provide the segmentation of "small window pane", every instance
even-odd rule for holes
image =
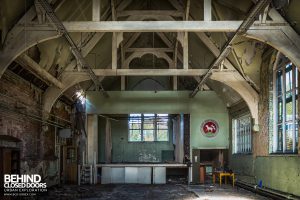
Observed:
[[[282,94],[282,89],[283,81],[282,70],[278,70],[277,73],[277,85],[276,83],[277,87],[277,96],[283,95]]]
[[[144,123],[143,128],[146,129],[154,129],[154,124],[152,123]]]
[[[155,114],[144,114],[144,120],[143,129],[155,129],[154,123],[155,121]]]
[[[129,123],[141,123],[141,115],[139,114],[130,114]]]
[[[132,129],[141,129],[141,124],[139,123],[130,123],[132,124],[128,124],[130,125],[129,128]]]
[[[157,140],[160,141],[168,141],[168,130],[158,130],[157,135]]]
[[[168,129],[168,123],[166,122],[158,122],[157,125],[157,129],[160,129],[158,130],[163,129]]]
[[[282,99],[280,96],[278,99],[278,123],[281,123],[282,122],[283,114],[283,108]]]
[[[296,67],[295,71],[295,75],[296,81],[295,80],[296,86],[297,89],[298,87],[298,68],[296,66],[295,69]]]
[[[168,118],[168,114],[157,114],[158,117],[167,118]]]
[[[282,133],[282,127],[280,124],[278,127],[278,151],[282,151],[283,149],[282,138],[283,140]]]
[[[286,121],[290,121],[293,120],[293,104],[292,97],[288,97],[290,98],[286,99]]]
[[[130,114],[130,118],[141,118],[141,114]]]
[[[293,124],[287,124],[286,127],[286,133],[285,137],[287,138],[285,138],[286,142],[285,140],[286,144],[286,151],[292,151],[293,149]]]
[[[298,123],[295,124],[296,130],[296,145],[295,145],[297,149],[298,145],[298,141],[299,142],[297,138],[299,138],[299,134]]]
[[[292,71],[291,70],[287,72],[286,73],[286,82],[285,80],[286,84],[285,88],[286,92],[289,92],[292,88]]]
[[[138,141],[142,141],[141,134],[141,130],[130,130],[129,141],[135,141],[133,142]]]
[[[154,130],[145,130],[143,131],[144,141],[154,141]]]
[[[148,118],[152,118],[152,120],[155,116],[155,114],[144,114],[145,119]]]

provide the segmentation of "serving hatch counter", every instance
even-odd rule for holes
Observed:
[[[126,183],[145,184],[166,184],[166,168],[185,168],[189,167],[185,164],[168,163],[154,164],[155,163],[147,164],[131,164],[121,163],[119,164],[96,164],[96,171],[98,171],[98,168],[101,168],[101,184],[122,184]]]

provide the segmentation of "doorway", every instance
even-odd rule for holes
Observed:
[[[192,152],[193,172],[193,183],[201,183],[199,184],[211,183],[211,176],[212,172],[216,169],[223,168],[228,162],[227,163],[228,157],[228,149],[193,149]]]
[[[4,174],[20,174],[20,150],[21,140],[18,139],[14,137],[5,135],[0,135],[0,176],[4,177]],[[4,180],[1,177],[0,182],[1,187],[2,186]]]

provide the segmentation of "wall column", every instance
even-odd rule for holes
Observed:
[[[98,162],[98,115],[94,114],[90,115],[87,115],[87,164],[93,164]]]

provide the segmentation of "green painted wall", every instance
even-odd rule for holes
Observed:
[[[87,105],[86,109],[87,113],[117,114],[140,113],[168,113],[172,114],[185,113],[189,113],[189,107],[191,102],[195,104],[199,98],[198,94],[196,99],[191,99],[188,97],[189,93],[187,92],[160,91],[156,93],[151,91],[112,91],[108,92],[110,98],[105,98],[101,93],[92,91],[86,93],[87,101]]]
[[[229,144],[228,140],[229,134],[228,123],[229,125],[228,118],[228,111],[222,100],[217,96],[215,92],[202,92],[198,97],[199,104],[191,104],[190,108],[191,118],[190,127],[191,125],[191,134],[190,141],[191,149],[212,148],[220,147],[224,148],[228,148]],[[200,132],[201,124],[208,119],[212,119],[218,122],[219,127],[219,131],[217,136],[213,138],[208,138],[202,135],[201,130]]]
[[[300,179],[300,157],[297,155],[279,155],[257,156],[255,158],[254,154],[232,154],[232,146],[230,141],[229,157],[229,168],[233,170],[236,174],[239,181],[240,180],[254,185],[258,184],[259,180],[262,180],[263,186],[269,188],[280,191],[300,196],[300,191],[299,187]],[[232,112],[232,116],[236,116],[241,115],[248,112],[247,110],[244,110],[242,105],[231,109],[230,112]],[[253,136],[255,136],[262,133],[253,133]],[[230,124],[230,130],[232,130],[231,123]],[[230,140],[231,142],[231,134],[230,132]],[[254,153],[257,149],[253,149]],[[233,119],[230,117],[230,121]]]
[[[299,187],[300,179],[300,158],[297,156],[290,156],[287,155],[283,156],[279,156],[257,157],[255,160],[255,167],[254,171],[257,178],[257,180],[262,180],[264,186],[266,187],[300,196],[300,185]]]
[[[250,155],[235,154],[231,154],[232,150],[230,148],[229,153],[229,168],[233,170],[237,176],[239,180],[252,184],[257,184],[257,181],[254,174],[254,163],[253,156],[249,154]]]
[[[220,147],[224,148],[228,148],[229,144],[228,140],[229,134],[229,127],[228,112],[226,107],[220,98],[212,91],[201,91],[193,98],[189,98],[190,91],[161,91],[157,92],[145,91],[109,91],[110,98],[103,97],[100,92],[87,92],[87,113],[110,114],[148,113],[162,113],[177,114],[184,113],[191,114],[191,119],[190,123],[191,131],[191,149],[212,148]],[[118,146],[118,150],[114,150],[113,154],[113,158],[116,162],[120,162],[123,157],[126,161],[135,162],[139,155],[134,153],[129,153],[129,155],[121,156],[123,153],[121,147],[124,142],[119,140],[122,136],[125,142],[128,141],[127,136],[127,121],[125,125],[121,123],[117,124],[112,123],[113,137],[113,148]],[[213,138],[208,138],[203,136],[200,131],[200,127],[203,121],[208,119],[212,119],[217,121],[219,125],[219,132],[217,136]],[[144,151],[143,148],[156,149],[159,153],[161,147],[154,143],[149,144],[145,144],[142,146],[135,144],[130,144],[130,152],[137,152]],[[169,144],[162,148],[170,149]],[[102,151],[98,154],[103,156]],[[126,144],[126,151],[129,144]],[[104,139],[100,135],[100,139]]]
[[[162,151],[167,150],[171,151],[175,149],[174,148],[172,142],[172,131],[170,131],[169,136],[169,142],[128,142],[128,124],[127,120],[121,120],[117,121],[111,121],[112,135],[112,162],[161,162],[173,160],[173,156],[168,158],[164,160],[162,158]],[[105,162],[105,156],[104,158],[105,148],[104,149],[105,141],[105,119],[100,117],[98,127],[99,125],[99,162]]]
[[[300,196],[300,191],[299,187],[300,179],[300,158],[297,156],[287,156],[289,155],[281,156],[259,156],[255,158],[251,155],[232,155],[230,161],[230,168],[236,172],[238,179],[252,184],[258,184],[258,180],[262,180],[264,187],[270,188],[276,190],[285,192]]]
[[[191,145],[191,149],[198,149],[209,148],[213,149],[216,148],[220,148],[227,149],[229,144],[228,137],[229,134],[228,129],[228,116],[227,112],[215,112],[211,113],[207,112],[193,113],[191,113],[191,139],[190,143]],[[216,136],[212,138],[208,138],[203,135],[200,130],[202,122],[208,119],[212,119],[218,122],[219,127],[219,131],[217,135]]]

